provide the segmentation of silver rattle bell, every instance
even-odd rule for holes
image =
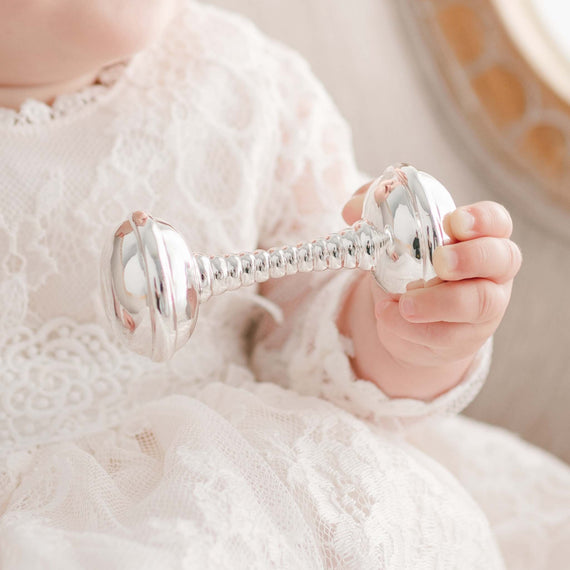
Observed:
[[[378,284],[390,294],[399,295],[412,286],[425,286],[437,279],[432,261],[434,251],[448,239],[443,227],[443,218],[456,207],[447,189],[432,176],[409,165],[402,164],[387,168],[381,177],[372,182],[366,193],[361,220],[335,234],[297,245],[218,256],[193,254],[179,233],[169,224],[142,212],[134,212],[127,221],[123,222],[106,245],[102,256],[101,277],[106,311],[116,333],[131,349],[156,361],[165,361],[187,342],[196,326],[200,303],[227,291],[296,273],[344,268],[358,268],[371,270]]]

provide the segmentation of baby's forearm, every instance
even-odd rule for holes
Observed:
[[[426,366],[418,363],[416,352],[417,346],[411,343],[409,353],[405,359],[396,359],[382,343],[377,332],[377,322],[374,311],[374,301],[370,290],[372,275],[363,273],[346,296],[337,320],[338,332],[352,339],[354,346],[354,356],[351,360],[351,364],[357,377],[373,382],[389,397],[419,399],[428,401],[452,388],[460,382],[474,357],[461,360]]]

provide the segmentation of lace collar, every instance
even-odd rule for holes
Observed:
[[[27,99],[18,110],[0,107],[0,126],[8,127],[22,125],[40,125],[52,122],[57,119],[71,115],[106,98],[106,96],[125,74],[125,70],[131,65],[131,61],[127,62],[121,62],[104,68],[98,75],[95,83],[75,92],[59,95],[51,105],[34,99]]]

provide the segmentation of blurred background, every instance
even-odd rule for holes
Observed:
[[[496,336],[492,371],[480,395],[465,413],[473,418],[508,428],[570,463],[570,46],[567,25],[570,20],[570,2],[560,0],[331,0],[206,0],[210,3],[237,12],[253,20],[260,29],[296,49],[307,59],[351,126],[359,169],[376,176],[390,163],[405,161],[433,174],[451,189],[459,205],[489,198],[503,203],[510,209],[515,225],[514,238],[523,251],[524,261],[513,291],[512,303]]]

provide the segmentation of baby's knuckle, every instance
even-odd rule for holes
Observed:
[[[488,251],[484,241],[480,240],[475,240],[470,243],[470,249],[467,261],[474,273],[478,272],[487,265],[489,258]]]
[[[505,278],[509,279],[515,275],[519,269],[521,261],[521,257],[520,250],[516,244],[509,239],[505,239],[502,243],[503,244],[505,263]]]
[[[497,298],[497,316],[502,316],[504,313],[510,301],[511,289],[509,286],[501,285],[495,285],[494,287],[496,291],[495,293]]]
[[[507,259],[508,274],[513,275],[517,273],[520,268],[522,260],[522,257],[520,249],[517,244],[510,240],[505,240],[506,253]]]
[[[491,283],[483,280],[479,281],[475,286],[476,303],[477,311],[477,320],[482,321],[490,320],[496,316],[497,310],[497,299],[492,290]]]

